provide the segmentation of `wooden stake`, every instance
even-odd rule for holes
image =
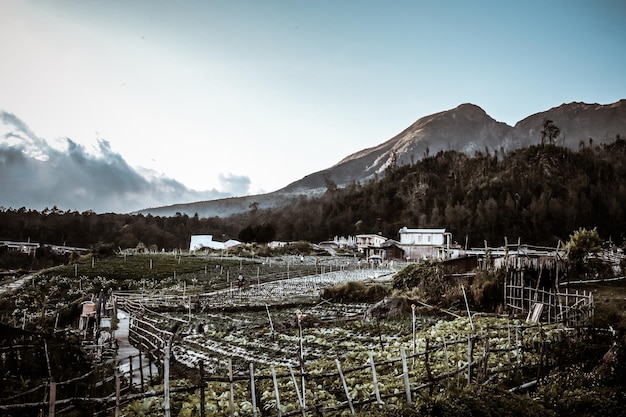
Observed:
[[[299,404],[302,412],[302,417],[306,417],[305,407],[304,404],[301,393],[292,368],[290,365],[288,368],[291,375],[292,381],[294,385],[298,399]]]
[[[355,411],[353,406],[352,401],[348,387],[343,373],[341,367],[340,363],[338,359],[335,359],[336,364],[338,371],[347,399],[348,404],[352,415],[354,415]]]
[[[164,353],[164,369],[163,373],[164,387],[164,417],[170,417],[170,391],[169,370],[170,348],[170,344],[169,342],[165,344]]]
[[[206,413],[205,408],[205,393],[204,370],[204,362],[200,360],[199,364],[199,368],[200,390],[200,415],[201,417],[205,417]]]
[[[464,297],[465,302],[468,315],[468,316],[472,330],[473,333],[475,333],[475,328],[473,323],[472,318],[469,307],[469,305],[466,293],[464,287],[465,286],[461,286]]]
[[[467,353],[468,359],[467,382],[468,385],[471,384],[472,374],[473,349],[473,340],[471,335],[469,336],[468,337],[468,349]]]
[[[229,405],[230,403],[230,411],[231,417],[234,417],[235,413],[234,406],[234,394],[233,375],[232,358],[229,358],[228,362],[229,376],[230,398]]]
[[[269,311],[269,307],[266,303],[266,309],[269,321],[270,327],[271,327],[272,337],[274,336],[274,328],[271,316]]]
[[[50,382],[49,393],[49,408],[48,417],[53,417],[55,416],[55,412],[56,390],[56,383],[54,382]]]
[[[373,358],[373,354],[370,350],[369,355],[369,359],[372,372],[373,382],[376,397],[378,404],[382,405],[384,404],[380,396],[379,388],[378,386],[377,377],[374,360]]]
[[[415,365],[416,345],[416,313],[415,315],[416,306],[415,304],[411,304],[412,314],[412,342],[413,348],[412,346],[413,362],[413,366]]]
[[[115,417],[119,417],[120,413],[120,396],[121,392],[120,385],[120,381],[119,374],[116,368],[115,378],[116,396]]]
[[[409,378],[408,368],[406,354],[404,349],[402,347],[401,352],[401,354],[403,374],[404,379],[405,391],[408,405],[412,403],[412,397]]]
[[[278,385],[276,377],[275,369],[273,365],[270,365],[271,373],[272,374],[273,382],[275,393],[276,403],[277,413],[278,417],[282,417],[282,414],[280,402],[280,398]]]
[[[144,380],[143,365],[143,361],[142,356],[144,355],[140,352],[138,356],[139,356],[139,362],[140,382],[140,386],[141,392],[144,392]]]
[[[424,359],[427,376],[429,384],[429,395],[431,396],[433,395],[434,383],[429,361],[430,345],[430,339],[426,337],[425,346],[425,354]]]
[[[488,380],[488,372],[489,368],[488,366],[489,362],[490,350],[490,330],[488,325],[485,341],[485,348],[484,360],[483,375],[484,381]]]
[[[129,374],[130,388],[129,387],[131,393],[133,389],[133,376],[134,372],[133,367],[133,360],[132,356],[129,356],[129,368],[130,376]]]
[[[256,396],[255,387],[254,366],[252,362],[249,364],[250,374],[250,381],[251,397],[253,413],[253,417],[257,417],[257,413]]]

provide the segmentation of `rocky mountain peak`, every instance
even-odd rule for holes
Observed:
[[[590,138],[597,144],[613,141],[618,134],[626,138],[626,99],[608,105],[577,103],[564,104],[530,116],[511,126],[493,119],[479,106],[469,103],[461,104],[455,108],[430,115],[421,118],[395,136],[377,146],[361,150],[346,157],[330,168],[310,174],[278,191],[260,196],[241,197],[241,212],[253,201],[258,203],[258,208],[266,208],[287,203],[290,199],[318,195],[326,191],[329,181],[340,187],[357,182],[364,182],[377,176],[382,177],[392,160],[399,164],[411,164],[425,157],[436,155],[440,151],[454,150],[470,154],[481,152],[507,151],[541,143],[541,131],[546,120],[551,120],[561,131],[556,143],[578,149],[580,142],[587,143]],[[234,213],[217,201],[202,202],[203,208],[215,204],[216,210],[202,209],[195,202],[189,213],[199,212],[208,215],[226,215]],[[175,210],[185,212],[180,204]]]

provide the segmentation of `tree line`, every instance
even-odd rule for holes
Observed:
[[[520,239],[531,244],[556,246],[559,241],[566,242],[572,232],[580,228],[597,229],[601,237],[622,244],[626,225],[626,141],[618,137],[613,142],[574,150],[552,144],[533,146],[512,151],[478,152],[472,156],[456,151],[443,151],[412,164],[389,166],[384,175],[365,184],[354,183],[339,189],[331,185],[323,196],[316,198],[304,198],[284,208],[243,213],[230,218],[241,224],[267,223],[274,225],[278,239],[320,241],[339,236],[381,232],[384,236],[398,239],[399,228],[446,228],[459,243],[482,247],[484,240],[494,244]]]
[[[191,234],[210,234],[217,240],[235,239],[262,242],[273,240],[318,242],[336,237],[379,232],[390,238],[398,238],[399,228],[446,228],[459,243],[482,247],[485,240],[493,244],[503,243],[504,237],[538,245],[555,245],[581,227],[597,229],[600,236],[619,244],[624,242],[626,221],[626,141],[618,136],[613,142],[573,150],[552,144],[537,145],[512,151],[477,152],[473,155],[455,151],[443,151],[407,165],[391,164],[384,174],[365,183],[353,183],[341,189],[327,179],[327,191],[317,198],[303,197],[284,207],[263,210],[253,207],[250,211],[223,218],[201,218],[180,213],[171,217],[144,215],[66,211],[47,209],[40,212],[25,208],[0,210],[0,240],[18,240],[89,248],[99,243],[112,244],[115,248],[144,247],[155,250],[187,249]]]

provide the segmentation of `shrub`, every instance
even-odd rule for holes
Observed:
[[[475,276],[470,287],[470,294],[473,301],[474,307],[482,311],[488,311],[493,312],[503,303],[503,295],[499,283],[503,281],[497,276],[484,271],[478,271]]]
[[[394,289],[402,291],[407,291],[407,297],[419,300],[428,304],[450,306],[459,302],[463,299],[461,287],[466,281],[461,281],[446,275],[442,262],[432,261],[421,262],[407,266],[394,277],[393,284]]]
[[[356,281],[351,281],[331,287],[325,288],[322,293],[321,297],[327,300],[329,299],[335,302],[376,302],[381,300],[390,293],[390,289],[386,286],[381,284],[367,284]]]

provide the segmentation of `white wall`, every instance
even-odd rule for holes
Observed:
[[[191,238],[189,252],[194,251],[199,249],[203,247],[210,247],[211,245],[212,239],[212,235],[192,235]]]

